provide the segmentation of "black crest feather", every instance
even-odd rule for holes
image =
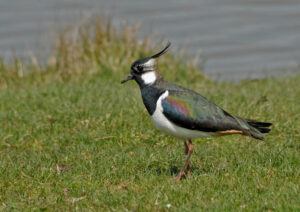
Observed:
[[[152,56],[150,57],[153,58],[157,58],[162,55],[166,53],[169,48],[171,44],[171,43],[169,40],[165,48],[159,52]]]

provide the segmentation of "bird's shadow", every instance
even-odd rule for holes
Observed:
[[[179,174],[180,168],[181,167],[175,166],[170,166],[167,168],[163,167],[159,167],[154,171],[156,171],[156,175],[160,176],[161,175],[169,175],[173,176],[177,174],[178,172]]]
[[[164,167],[158,167],[155,171],[156,175],[158,176],[162,175],[177,176],[181,169],[181,166],[176,166],[172,165],[166,168]],[[196,175],[198,176],[206,174],[212,171],[203,168],[195,167],[191,167],[191,171],[192,175]]]

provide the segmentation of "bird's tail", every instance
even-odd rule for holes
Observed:
[[[248,131],[251,137],[258,139],[263,140],[264,138],[263,134],[268,133],[272,130],[269,128],[272,124],[273,123],[266,122],[256,121],[258,120],[247,119],[243,118],[247,123],[250,127],[249,131]]]
[[[266,122],[262,122],[254,120],[249,119],[245,119],[249,125],[255,128],[261,132],[262,133],[269,133],[271,129],[269,128],[272,124],[273,123]]]

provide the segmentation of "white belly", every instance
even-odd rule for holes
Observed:
[[[208,136],[211,136],[215,133],[203,132],[195,130],[191,130],[180,127],[174,124],[166,118],[163,114],[163,109],[161,103],[162,100],[168,96],[168,91],[167,91],[161,95],[157,102],[156,109],[154,113],[153,113],[151,117],[154,124],[157,128],[158,129],[166,133],[176,137],[186,139],[190,139]]]

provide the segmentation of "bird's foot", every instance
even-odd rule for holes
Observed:
[[[181,172],[173,179],[177,182],[181,181],[183,177],[185,174],[185,172],[183,171]]]

